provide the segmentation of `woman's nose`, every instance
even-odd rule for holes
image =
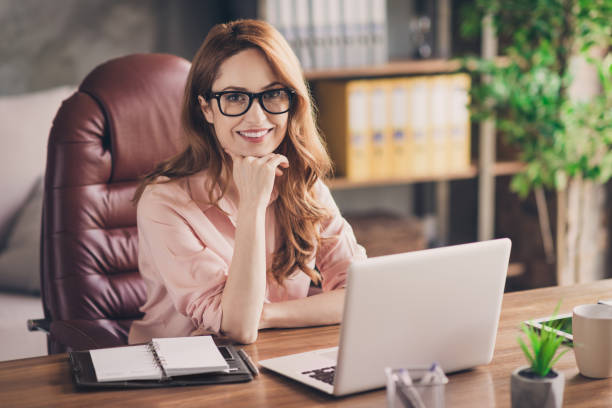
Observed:
[[[266,117],[266,113],[261,104],[260,100],[256,97],[255,99],[245,114],[245,118],[246,117],[253,120],[258,120],[265,119]]]

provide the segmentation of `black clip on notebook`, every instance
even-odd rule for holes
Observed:
[[[141,380],[111,381],[101,382],[97,379],[92,359],[89,351],[74,351],[69,353],[75,385],[81,389],[124,389],[153,388],[179,386],[187,386],[247,382],[252,380],[254,375],[258,374],[257,369],[242,350],[237,350],[231,345],[216,346],[229,366],[229,372],[214,372],[168,377],[158,380]]]

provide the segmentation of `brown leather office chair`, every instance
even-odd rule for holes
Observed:
[[[180,106],[190,65],[188,61],[175,56],[158,54],[141,54],[128,56],[109,61],[96,68],[84,79],[77,92],[64,102],[57,114],[49,138],[42,224],[41,270],[42,294],[45,318],[38,326],[47,326],[49,353],[105,347],[126,344],[129,327],[133,319],[140,317],[139,307],[144,303],[146,295],[145,286],[138,272],[137,249],[136,209],[131,200],[141,176],[152,169],[155,164],[177,153],[183,146],[179,131]]]

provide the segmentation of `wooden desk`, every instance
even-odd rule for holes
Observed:
[[[385,391],[379,390],[341,398],[334,398],[287,379],[265,371],[251,383],[149,390],[78,392],[73,388],[67,354],[0,362],[0,405],[8,407],[52,406],[65,407],[133,406],[224,407],[303,407],[322,406],[385,407]],[[450,375],[446,391],[447,407],[510,407],[510,372],[526,362],[516,342],[519,322],[526,319],[546,316],[552,313],[559,299],[563,299],[560,313],[570,312],[574,306],[612,297],[612,279],[569,287],[556,287],[506,294],[504,298],[494,357],[491,364],[468,371]],[[266,358],[336,345],[339,334],[338,326],[301,329],[263,331],[256,343],[245,347],[255,361]],[[564,407],[612,407],[612,379],[590,380],[579,375],[571,350],[555,366],[566,375]]]

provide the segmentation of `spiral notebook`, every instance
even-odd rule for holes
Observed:
[[[210,336],[199,336],[195,337],[158,338],[145,345],[141,345],[91,350],[90,354],[98,382],[137,380],[162,380],[169,377],[228,370],[228,365]]]
[[[217,346],[210,336],[186,337],[154,339],[148,344],[83,351],[69,352],[75,382],[78,387],[117,388],[133,388],[224,383],[250,381],[252,377],[248,364],[240,350],[236,351],[232,346]]]

